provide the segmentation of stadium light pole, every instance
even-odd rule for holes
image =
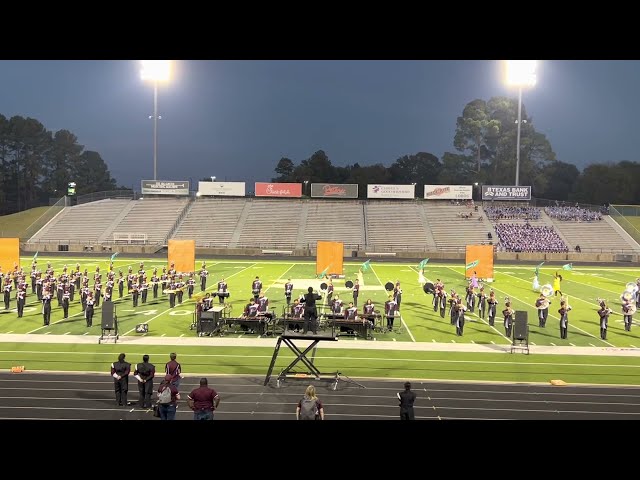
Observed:
[[[537,66],[537,60],[506,60],[506,82],[508,86],[518,86],[518,108],[517,131],[516,160],[515,186],[519,186],[520,147],[521,123],[522,91],[523,87],[531,87],[535,86],[537,79],[535,71]]]
[[[161,82],[169,82],[171,74],[171,60],[142,60],[141,79],[144,81],[149,81],[153,82],[154,90],[154,114],[148,118],[153,118],[154,123],[153,126],[154,145],[153,152],[153,181],[157,180],[157,122],[161,117],[158,116],[158,84]]]

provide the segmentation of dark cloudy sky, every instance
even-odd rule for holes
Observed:
[[[281,156],[291,158],[296,164],[322,148],[335,165],[382,163],[388,166],[400,156],[425,151],[440,157],[446,151],[452,151],[456,119],[468,101],[502,95],[518,96],[516,91],[503,85],[501,65],[499,61],[177,61],[173,80],[159,91],[159,114],[158,178],[168,180],[197,179],[214,175],[220,180],[249,182],[247,192],[255,181],[269,181]],[[48,130],[69,129],[86,149],[99,151],[119,185],[139,187],[141,179],[153,178],[153,132],[152,128],[153,88],[140,80],[139,61],[0,61],[0,113],[8,117],[18,115],[39,119]],[[540,61],[537,86],[524,92],[523,101],[538,131],[546,134],[559,159],[583,167],[592,163],[626,160],[637,161],[640,101],[640,61]]]

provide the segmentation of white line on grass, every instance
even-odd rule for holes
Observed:
[[[401,313],[400,318],[401,322],[404,326],[406,329],[408,334],[413,342],[417,342],[416,341],[413,335],[408,326],[404,321]],[[384,286],[381,281],[379,277],[375,271],[375,267],[371,266],[371,271],[373,272],[377,279],[380,285],[384,288]]]

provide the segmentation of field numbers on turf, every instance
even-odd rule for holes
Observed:
[[[128,312],[136,312],[136,314],[150,316],[154,315],[159,311],[157,310],[140,310],[130,309],[126,309],[121,311]]]
[[[190,315],[194,312],[186,310],[185,310],[177,310],[169,312],[169,315],[174,316],[179,316]]]

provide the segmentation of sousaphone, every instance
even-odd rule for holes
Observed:
[[[553,292],[553,288],[551,284],[546,284],[540,287],[540,293],[546,297],[548,297],[552,296]]]
[[[626,292],[630,292],[633,293],[637,292],[638,288],[637,284],[634,282],[628,282],[626,285],[625,290]]]
[[[625,290],[621,295],[620,297],[621,301],[625,302],[626,301],[632,301],[634,296],[633,292],[632,292]]]

